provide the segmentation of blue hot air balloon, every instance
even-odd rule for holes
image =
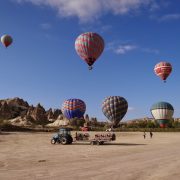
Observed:
[[[64,116],[68,119],[77,118],[82,118],[86,110],[86,106],[84,102],[82,100],[78,99],[67,99],[69,100],[65,100],[62,105],[62,112]]]

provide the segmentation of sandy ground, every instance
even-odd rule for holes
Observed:
[[[53,133],[17,133],[8,133],[0,134],[0,179],[3,180],[37,180],[41,179],[46,180],[65,180],[69,179],[78,180],[89,180],[87,179],[96,180],[137,180],[180,180],[180,133],[154,133],[153,139],[150,139],[149,135],[143,140],[143,134],[139,132],[132,133],[116,133],[118,139],[114,142],[99,146],[79,143],[80,144],[64,145],[51,145],[50,142]]]

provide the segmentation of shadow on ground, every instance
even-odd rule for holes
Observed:
[[[120,146],[139,146],[148,145],[146,144],[132,143],[105,143],[102,145],[98,145],[101,146],[115,146],[113,145]],[[89,145],[91,144],[87,142],[85,142],[87,143],[83,142],[76,142],[70,145]],[[90,145],[92,146],[98,146],[96,144],[94,145]]]
[[[116,145],[129,146],[135,146],[144,145],[148,145],[146,144],[131,143],[104,143],[104,145]]]
[[[2,135],[10,135],[15,134],[17,133],[11,132],[5,132],[1,131],[0,133],[0,137]]]

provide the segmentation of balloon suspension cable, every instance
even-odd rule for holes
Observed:
[[[89,66],[88,69],[91,70],[94,68],[91,66]]]
[[[164,83],[166,83],[166,80],[164,80]]]

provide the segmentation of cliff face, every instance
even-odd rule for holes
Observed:
[[[29,105],[27,102],[22,99],[18,98],[12,98],[14,99],[10,99],[0,100],[0,119],[9,119],[16,118],[18,116],[23,116],[27,112]]]
[[[41,104],[38,104],[35,108],[34,106],[30,106],[27,102],[22,99],[18,98],[11,98],[13,99],[8,99],[0,100],[0,120],[14,120],[11,122],[20,122],[21,120],[26,123],[25,124],[29,122],[37,124],[45,124],[49,122],[50,121],[55,121],[58,117],[58,116],[62,114],[61,110],[59,109],[52,110],[51,107],[47,112]],[[15,121],[15,119],[18,119],[18,121]]]
[[[26,114],[26,118],[29,119],[30,119],[36,122],[36,123],[39,122],[43,122],[41,123],[45,122],[49,121],[48,120],[45,109],[39,104],[35,107],[31,106],[32,107],[28,108],[28,110]]]

